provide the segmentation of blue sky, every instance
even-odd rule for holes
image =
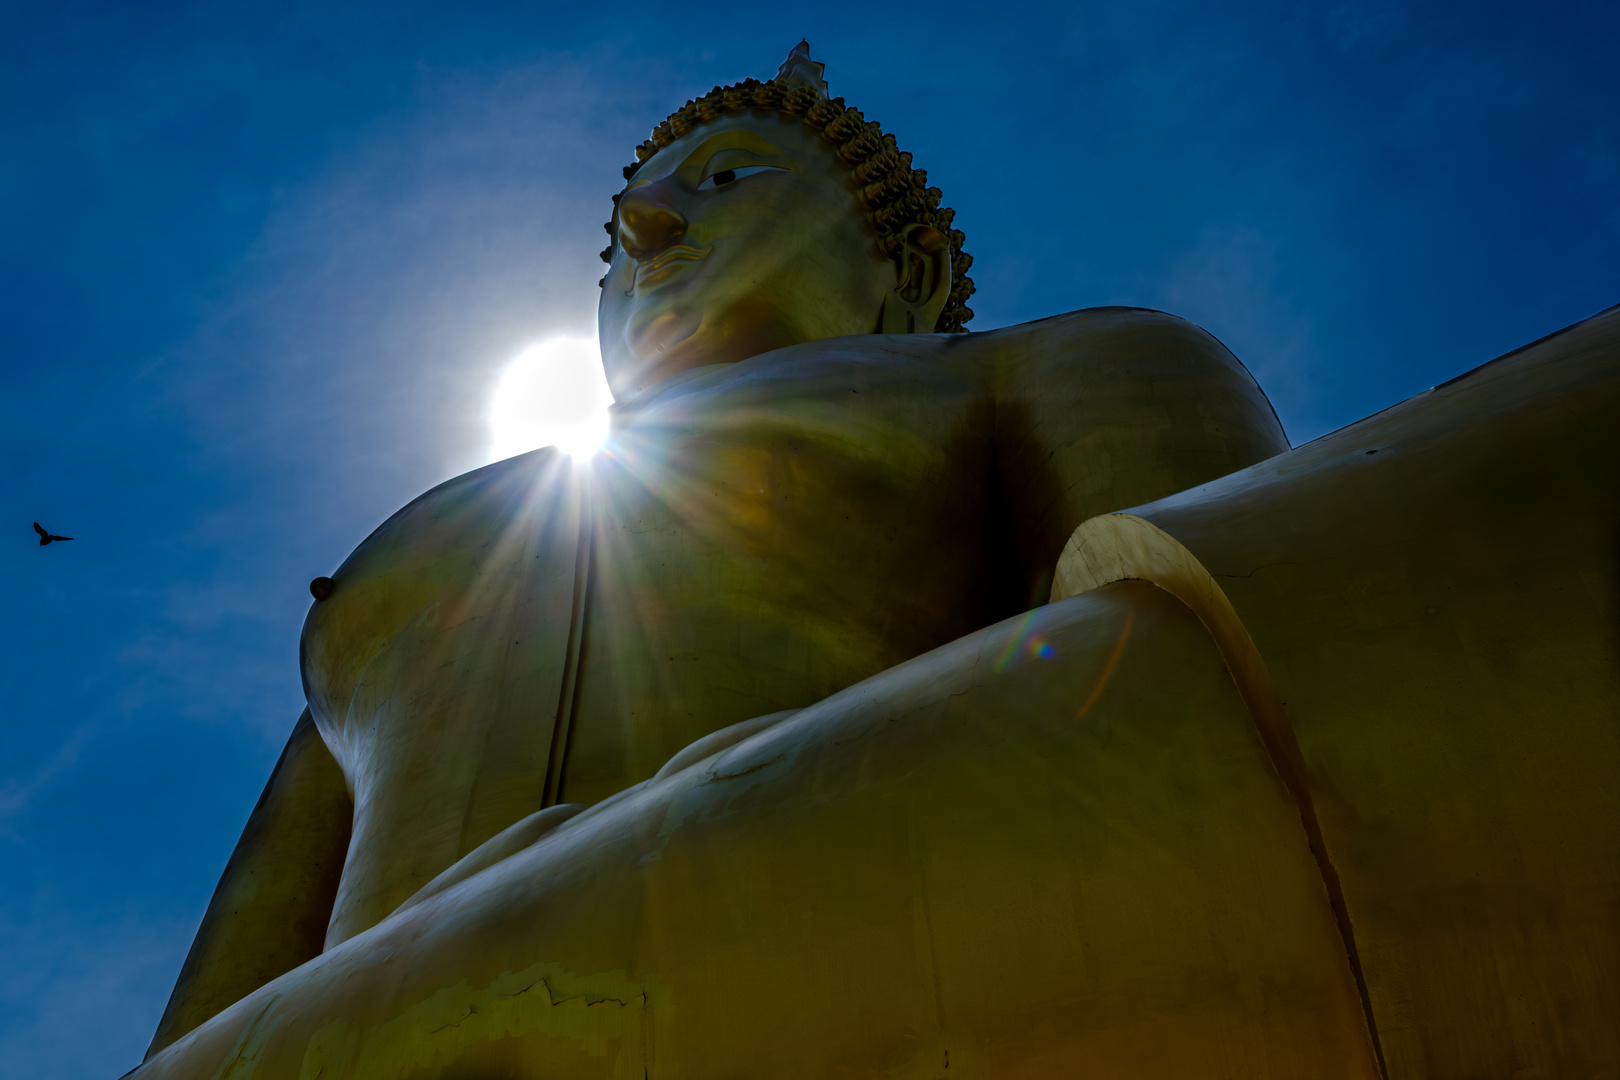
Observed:
[[[311,576],[330,572],[374,525],[424,488],[486,460],[485,403],[500,367],[535,339],[593,327],[602,227],[621,166],[657,119],[714,84],[771,75],[789,47],[807,35],[834,91],[885,124],[945,192],[976,259],[978,330],[1106,303],[1158,307],[1196,320],[1226,342],[1267,387],[1294,442],[1308,440],[1620,301],[1620,8],[1611,2],[1540,4],[1089,4],[777,5],[393,3],[10,3],[0,4],[0,365],[0,568],[11,613],[0,632],[0,1076],[115,1077],[139,1061],[213,884],[301,705],[295,646]],[[77,538],[40,550],[30,521]]]

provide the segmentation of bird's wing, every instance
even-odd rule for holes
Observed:
[[[54,541],[69,541],[73,539],[73,537],[56,535],[52,534],[49,538]]]
[[[33,525],[34,530],[42,537],[46,537],[48,534],[46,530],[36,521]]]

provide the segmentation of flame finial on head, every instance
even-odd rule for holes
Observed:
[[[826,82],[823,77],[825,65],[810,59],[808,40],[802,38],[800,43],[794,47],[779,69],[774,82],[791,87],[803,86],[815,91],[819,98],[825,99],[829,96]]]

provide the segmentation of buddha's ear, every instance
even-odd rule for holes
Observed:
[[[893,257],[896,285],[885,295],[879,321],[879,333],[932,333],[949,297],[952,279],[950,245],[946,235],[931,227],[914,223],[903,232],[901,247]]]

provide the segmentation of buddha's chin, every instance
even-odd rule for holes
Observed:
[[[644,320],[634,319],[624,335],[637,373],[634,382],[641,387],[649,386],[683,370],[707,362],[693,354],[701,352],[701,342],[694,339],[703,323],[700,314],[676,310],[663,310]]]
[[[739,361],[804,339],[802,334],[794,335],[794,327],[779,324],[782,320],[762,319],[757,311],[745,312],[754,318],[739,318],[735,308],[718,315],[688,308],[666,308],[641,318],[632,317],[624,335],[634,375],[623,383],[630,392],[649,387],[692,368]]]
[[[679,310],[664,309],[643,318],[633,318],[627,330],[626,337],[633,353],[651,363],[657,363],[657,358],[675,350],[694,335],[702,323],[700,314]]]

